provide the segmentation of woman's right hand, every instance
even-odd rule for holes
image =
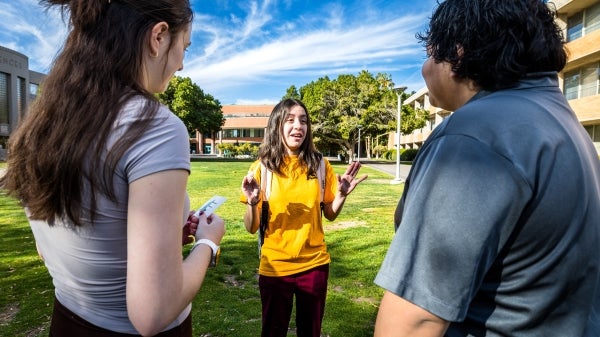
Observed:
[[[207,217],[202,211],[198,218],[197,216],[198,223],[195,234],[196,241],[202,239],[208,239],[219,245],[225,233],[225,229],[224,220],[214,213]],[[195,218],[195,216],[191,216]]]
[[[251,204],[255,204],[259,201],[260,187],[258,183],[251,172],[249,172],[248,175],[244,176],[241,187],[243,193],[246,197],[247,201]]]

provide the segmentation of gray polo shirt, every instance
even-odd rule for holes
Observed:
[[[600,255],[600,163],[589,136],[580,124],[559,89],[556,73],[532,73],[515,88],[491,93],[481,92],[438,126],[426,141],[414,163],[396,213],[397,231],[375,281],[380,286],[450,322],[446,336],[582,336],[593,304],[598,302]]]

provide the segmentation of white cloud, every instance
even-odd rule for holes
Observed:
[[[299,86],[326,75],[333,78],[342,73],[356,73],[362,71],[394,73],[394,81],[402,81],[404,85],[422,86],[420,67],[424,54],[421,46],[417,44],[414,35],[426,22],[436,0],[425,0],[407,7],[409,0],[390,1],[386,0],[338,0],[306,3],[292,0],[252,0],[245,2],[226,0],[214,0],[195,14],[192,46],[187,54],[183,72],[176,74],[190,77],[207,92],[228,103],[235,102],[276,102],[291,84]],[[28,55],[31,70],[46,72],[66,37],[67,27],[56,7],[47,12],[38,4],[38,0],[3,0],[0,9],[0,45]],[[415,15],[417,5],[423,10]]]
[[[28,56],[30,64],[30,69],[43,72],[47,71],[60,46],[61,46],[66,36],[67,26],[63,21],[60,12],[54,8],[47,11],[35,1],[16,0],[9,3],[3,4],[0,10],[0,29],[3,33],[0,34],[0,44]]]
[[[214,57],[206,57],[187,60],[182,75],[190,77],[202,87],[216,90],[226,86],[239,85],[261,79],[285,76],[301,73],[321,73],[347,67],[349,71],[364,69],[366,65],[381,68],[382,72],[391,67],[398,67],[402,57],[423,52],[414,37],[414,27],[422,23],[424,16],[412,16],[397,19],[379,24],[363,25],[346,30],[334,29],[299,33],[293,36],[283,35],[254,48],[238,50],[234,53],[230,53],[236,48],[229,47]]]

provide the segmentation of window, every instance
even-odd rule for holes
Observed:
[[[29,94],[34,97],[37,96],[39,85],[34,83],[30,83],[29,90]]]
[[[229,129],[223,130],[223,137],[226,138],[239,138],[246,137],[244,138],[257,137],[263,137],[264,135],[264,129],[260,128],[262,129]]]
[[[588,34],[600,28],[600,3],[596,3],[596,4],[568,18],[567,23],[567,42],[572,41],[583,36],[583,35]]]
[[[598,94],[598,80],[599,78],[598,73],[599,69],[597,65],[589,66],[582,68],[581,79],[581,97],[591,96]]]
[[[9,87],[9,74],[0,72],[0,124],[9,124],[9,97],[8,93]]]
[[[588,34],[595,30],[600,29],[600,2],[599,2],[585,11],[585,33]]]
[[[239,130],[235,129],[226,129],[228,130],[224,130],[224,138],[236,138],[240,137],[238,135]]]
[[[26,109],[27,103],[27,91],[26,87],[27,82],[24,78],[18,77],[17,102],[18,100],[18,113],[20,117],[24,117]]]
[[[580,12],[567,19],[568,20],[567,25],[567,41],[572,41],[582,36],[583,24],[583,13],[585,12]]]
[[[565,97],[569,100],[600,94],[600,63],[593,63],[564,74],[564,87],[563,89]]]
[[[252,129],[252,137],[264,137],[264,129],[260,128],[261,129]]]
[[[585,126],[585,129],[588,133],[593,142],[597,143],[600,142],[600,125],[587,125],[589,126]]]
[[[435,127],[436,123],[436,119],[435,115],[430,117],[429,116],[429,120],[430,130],[433,130]]]
[[[564,94],[568,101],[569,100],[578,98],[579,80],[579,70],[573,72],[565,73],[564,80]]]

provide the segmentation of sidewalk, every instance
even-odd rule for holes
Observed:
[[[369,159],[364,159],[362,157],[360,161],[364,166],[369,167],[388,174],[394,179],[396,175],[396,162],[390,162],[380,161]],[[400,178],[404,181],[407,177],[411,168],[411,164],[404,164],[400,163]]]

